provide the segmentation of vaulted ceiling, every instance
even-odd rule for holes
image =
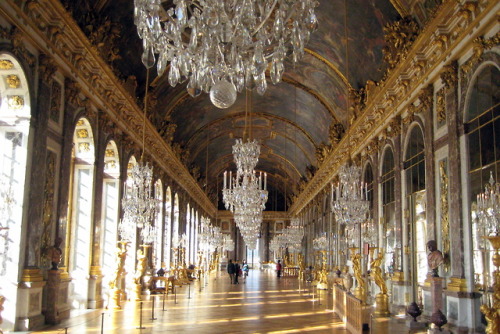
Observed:
[[[369,80],[375,83],[383,77],[386,66],[383,59],[384,37],[384,26],[400,19],[402,15],[411,14],[421,23],[440,1],[416,0],[320,0],[316,11],[319,27],[312,35],[303,58],[297,64],[287,63],[282,82],[274,86],[268,79],[268,88],[263,97],[254,92],[250,93],[252,137],[259,140],[262,146],[257,170],[268,173],[268,187],[270,194],[268,209],[284,210],[283,199],[297,193],[319,165],[321,148],[332,143],[332,137],[342,133],[339,129],[348,127],[351,115],[347,112],[346,94],[348,87],[358,90],[364,87]],[[157,77],[156,73],[151,73],[150,83],[154,97],[150,119],[167,142],[171,144],[203,188],[215,199],[215,194],[220,193],[222,182],[221,174],[226,170],[235,170],[232,154],[232,146],[237,138],[242,138],[245,125],[245,93],[239,94],[237,101],[232,107],[222,110],[213,106],[207,94],[194,98],[188,95],[184,84],[172,88],[167,84],[168,69],[162,77]],[[62,2],[114,70],[117,75],[138,99],[140,105],[144,93],[146,70],[141,62],[142,45],[133,22],[133,0],[115,0],[77,1],[63,0]],[[165,1],[164,6],[172,6],[170,1]]]

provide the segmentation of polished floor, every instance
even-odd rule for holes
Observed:
[[[230,284],[227,274],[219,273],[208,278],[205,282],[196,281],[177,290],[176,295],[168,295],[163,305],[163,295],[144,296],[142,316],[142,325],[143,329],[139,329],[141,323],[140,310],[140,302],[127,301],[122,310],[92,310],[81,314],[73,313],[70,319],[56,326],[31,333],[49,333],[53,334],[66,333],[194,333],[198,334],[215,333],[347,333],[345,327],[332,311],[332,299],[328,291],[312,289],[309,285],[299,285],[296,278],[276,278],[273,273],[253,270],[245,281],[240,279],[240,284]],[[402,321],[383,319],[371,319],[371,333],[409,333]],[[152,298],[155,298],[154,313],[154,321],[152,310]]]

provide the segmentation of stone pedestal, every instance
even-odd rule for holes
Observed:
[[[439,310],[444,311],[443,304],[443,292],[444,278],[438,277],[430,277],[432,278],[427,278],[429,279],[431,284],[430,289],[432,304],[432,313],[434,313],[438,311]]]
[[[21,281],[18,285],[19,292],[18,290],[17,310],[15,331],[28,331],[41,326],[45,323],[45,318],[42,314],[42,300],[43,288],[46,283],[44,280],[40,269],[36,268],[23,269],[23,275]]]
[[[70,306],[68,300],[68,291],[70,279],[67,273],[63,272],[60,270],[48,270],[47,291],[47,306],[45,314],[45,321],[49,324],[58,324],[63,320],[69,318],[70,310]]]
[[[102,297],[102,281],[103,277],[100,266],[92,266],[90,270],[89,283],[88,307],[89,309],[95,309],[102,308],[104,304],[104,301]]]

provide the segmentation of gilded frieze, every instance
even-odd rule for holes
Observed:
[[[471,70],[473,68],[481,61],[484,51],[490,49],[494,46],[500,44],[500,32],[498,32],[490,38],[484,38],[484,36],[477,37],[473,41],[473,54],[466,63],[461,66],[462,82],[465,75],[467,75]]]
[[[396,22],[387,24],[384,28],[384,35],[386,41],[386,45],[383,50],[384,59],[388,65],[389,70],[395,68],[398,63],[405,59],[409,50],[419,33],[419,28],[417,22],[409,16],[407,16]]]
[[[54,60],[46,55],[42,55],[40,58],[39,68],[39,72],[42,79],[46,84],[50,82],[51,81],[53,76],[56,71],[56,68]]]
[[[80,143],[78,144],[78,148],[80,152],[90,152],[90,144],[85,142],[84,143]]]
[[[115,150],[113,149],[106,149],[105,152],[105,157],[115,157]]]
[[[456,87],[458,83],[458,66],[456,61],[453,61],[448,65],[444,67],[442,72],[440,76],[446,88],[450,89],[448,88]]]
[[[20,88],[21,84],[20,78],[16,75],[8,75],[6,78],[6,82],[8,87],[14,89]]]

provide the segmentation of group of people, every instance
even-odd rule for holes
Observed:
[[[236,261],[234,262],[230,259],[227,266],[227,271],[229,275],[231,284],[239,284],[238,277],[243,276],[245,279],[248,275],[249,271],[249,267],[245,260],[244,262],[243,260],[242,266]]]

